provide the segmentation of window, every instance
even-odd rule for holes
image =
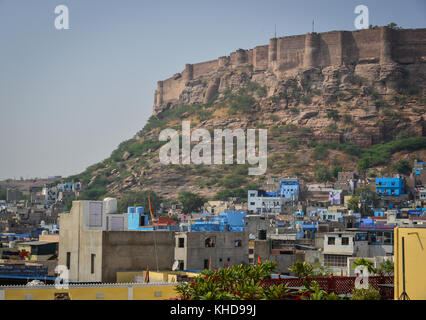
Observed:
[[[211,247],[215,247],[215,242],[213,238],[207,238],[205,241],[205,246],[206,248]]]
[[[101,227],[102,225],[102,203],[96,202],[90,202],[89,207],[89,226],[92,227]]]
[[[141,214],[139,216],[139,226],[145,226],[145,216]]]
[[[255,205],[255,202],[250,202],[250,206],[251,204],[252,206]]]
[[[209,269],[209,260],[208,259],[204,259],[204,269]]]
[[[254,254],[254,249],[249,249],[249,254]]]
[[[183,248],[184,246],[184,238],[178,238],[178,246],[179,248]]]
[[[68,270],[70,269],[71,255],[71,253],[69,252],[67,252],[66,259],[66,265]]]
[[[91,254],[91,272],[92,274],[95,273],[95,259],[96,255],[95,254]]]
[[[342,240],[342,245],[349,245],[349,238],[347,237],[343,237]]]
[[[328,237],[328,245],[335,245],[335,237]]]
[[[340,267],[346,267],[347,265],[347,256],[341,255],[333,255],[325,254],[324,257],[324,264],[325,266]]]
[[[386,232],[384,234],[384,244],[393,244],[392,237],[392,233]]]
[[[235,243],[235,247],[241,247],[242,245],[242,241],[240,240],[236,240]]]

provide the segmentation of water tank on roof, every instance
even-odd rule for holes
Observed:
[[[117,213],[117,199],[115,198],[105,198],[103,201],[103,209],[105,214],[112,214]]]
[[[266,240],[267,233],[266,230],[262,229],[260,231],[259,229],[258,236],[259,240]]]
[[[42,233],[42,235],[48,235],[48,231],[47,230],[43,230]]]
[[[15,248],[16,244],[16,241],[10,241],[9,244],[9,248]]]
[[[135,210],[137,214],[143,214],[144,213],[144,209],[141,205],[140,207],[136,207]]]
[[[135,213],[135,207],[128,207],[128,213]]]

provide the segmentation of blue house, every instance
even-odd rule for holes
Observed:
[[[246,215],[246,211],[237,211],[227,210],[224,212],[216,215],[208,214],[201,215],[199,219],[195,220],[191,226],[190,231],[212,231],[235,232],[243,232],[246,227],[245,219]]]
[[[307,238],[308,239],[315,239],[315,233],[318,232],[319,228],[318,222],[308,223],[302,223],[304,222],[300,223],[300,232],[297,233],[297,239]]]
[[[144,208],[142,207],[128,207],[128,212],[126,213],[128,217],[128,230],[144,231],[149,222],[148,218],[148,214],[144,214]]]
[[[280,184],[280,193],[281,197],[292,200],[297,201],[299,196],[300,184],[300,180],[297,178],[287,178],[285,179],[281,179]]]
[[[413,172],[416,176],[420,176],[422,171],[425,169],[426,165],[426,163],[424,162],[419,162],[416,160],[415,159],[413,168]]]
[[[385,217],[385,210],[383,209],[374,209],[374,217]]]
[[[390,197],[394,197],[402,195],[404,192],[404,184],[402,178],[376,178],[376,192],[378,196]]]

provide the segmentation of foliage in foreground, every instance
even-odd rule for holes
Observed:
[[[178,291],[179,299],[186,300],[276,300],[283,299],[289,291],[286,288],[283,284],[275,285],[262,286],[265,279],[274,271],[276,264],[273,262],[266,261],[254,266],[236,265],[231,267],[222,268],[215,271],[205,270],[191,282],[178,285],[175,290]]]
[[[317,281],[313,281],[309,282],[305,280],[303,282],[305,287],[306,288],[299,291],[301,294],[297,300],[340,300],[342,299],[333,292],[329,293],[328,293],[324,290],[321,289],[318,282]]]
[[[369,287],[368,289],[355,289],[353,290],[351,300],[380,300],[381,298],[379,291],[370,286]]]
[[[330,275],[331,273],[331,269],[326,266],[322,266],[318,264],[310,264],[306,262],[304,262],[296,261],[292,266],[288,268],[291,272],[295,273],[299,278],[312,277],[326,277]]]

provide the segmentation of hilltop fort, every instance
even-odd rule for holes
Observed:
[[[230,54],[215,60],[194,64],[187,64],[184,71],[158,83],[155,93],[153,113],[157,114],[166,109],[174,108],[181,105],[206,102],[217,94],[233,86],[233,79],[229,72],[250,68],[262,83],[262,74],[275,81],[281,80],[303,70],[318,68],[322,69],[332,66],[351,66],[355,67],[354,73],[362,74],[368,78],[382,80],[381,74],[392,73],[395,64],[412,65],[426,62],[426,29],[392,29],[388,27],[377,28],[355,31],[334,31],[323,33],[314,33],[270,39],[269,45],[258,46],[253,49],[247,50],[240,49]],[[271,95],[275,92],[270,90],[267,95]],[[379,78],[373,73],[379,73]],[[372,69],[373,64],[377,67]]]

